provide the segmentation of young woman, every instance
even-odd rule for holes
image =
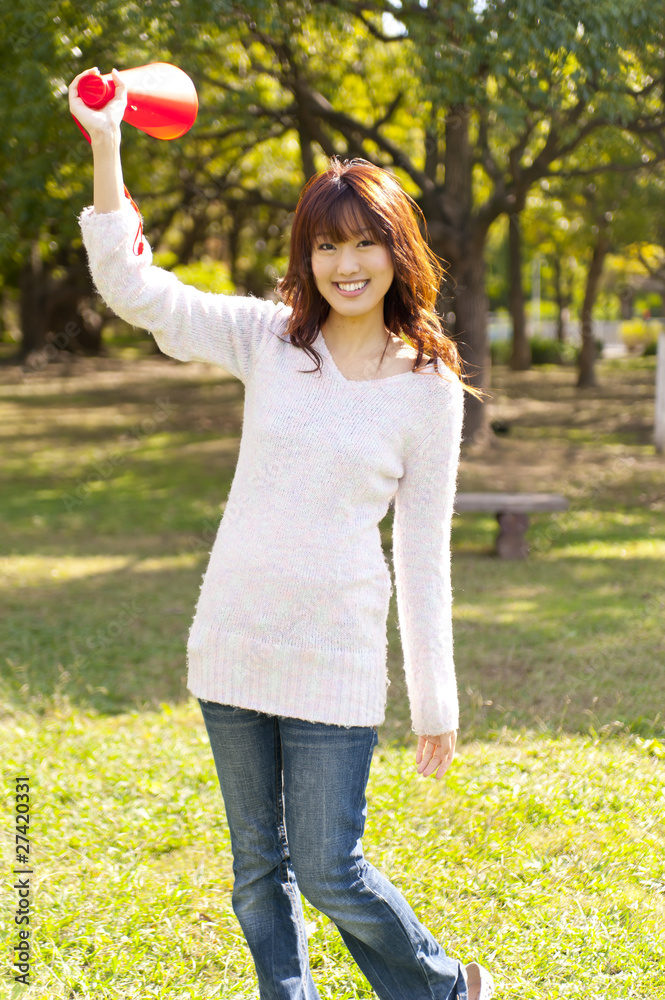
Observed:
[[[94,204],[81,212],[80,223],[94,283],[117,315],[152,332],[162,351],[176,359],[216,363],[245,384],[244,425],[236,473],[203,581],[187,644],[188,688],[199,702],[211,745],[231,836],[234,874],[233,907],[254,958],[262,1000],[314,1000],[318,995],[311,973],[300,893],[333,921],[356,962],[381,1000],[489,1000],[493,978],[476,961],[466,965],[449,957],[390,881],[364,858],[361,844],[367,812],[365,790],[386,702],[386,622],[392,587],[377,527],[394,500],[393,553],[400,628],[419,775],[443,777],[454,756],[458,713],[451,616],[450,533],[462,430],[464,395],[460,360],[434,309],[442,269],[421,235],[413,212],[420,211],[391,173],[361,159],[337,161],[304,186],[293,221],[289,268],[276,288],[283,301],[203,293],[154,265],[147,241],[137,247],[137,211],[124,192],[120,156],[120,128],[127,92],[115,70],[116,96],[105,108],[93,112],[77,97],[78,76],[69,87],[71,112],[90,133],[94,162]],[[302,370],[305,354],[317,367]]]

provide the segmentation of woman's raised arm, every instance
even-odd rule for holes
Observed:
[[[120,124],[126,105],[126,87],[114,69],[113,76],[116,87],[114,98],[102,109],[92,110],[79,98],[77,87],[82,73],[73,80],[69,88],[70,110],[90,134],[94,161],[94,205],[83,209],[79,220],[93,281],[104,301],[120,317],[135,326],[150,330],[163,353],[183,361],[194,360],[217,364],[244,382],[249,376],[255,357],[272,329],[283,326],[290,308],[281,303],[248,295],[228,295],[204,292],[183,283],[172,273],[152,264],[152,250],[144,236],[142,254],[133,252],[140,217],[125,194],[120,155]]]
[[[127,103],[127,94],[126,87],[117,71],[113,69],[112,74],[116,89],[113,99],[99,110],[90,109],[78,95],[78,84],[81,78],[90,74],[101,75],[98,68],[94,67],[78,75],[71,83],[69,89],[69,104],[71,112],[90,134],[94,165],[94,208],[97,213],[108,213],[120,209],[125,199],[120,153],[121,132],[120,127]]]

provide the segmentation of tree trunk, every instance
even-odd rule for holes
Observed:
[[[558,342],[563,344],[567,339],[567,329],[569,297],[565,294],[563,286],[563,278],[561,262],[559,255],[555,252],[553,261],[554,275],[554,283],[555,295],[557,306],[557,331],[556,338]]]
[[[447,291],[452,301],[451,308],[455,315],[454,336],[471,385],[487,390],[490,377],[490,355],[487,328],[488,301],[485,291],[485,265],[484,256],[487,228],[473,218],[473,189],[474,152],[469,137],[470,109],[464,105],[452,105],[446,117],[445,132],[445,177],[441,199],[424,197],[424,208],[433,242],[440,244],[432,249],[450,264],[450,281]],[[465,443],[485,445],[493,438],[484,403],[467,392],[463,435]]]
[[[230,278],[234,286],[238,285],[239,280],[238,261],[240,253],[240,234],[245,221],[242,211],[239,210],[233,213],[231,226],[228,235],[229,257],[229,268]]]
[[[598,231],[587,276],[585,292],[581,315],[581,332],[582,344],[579,359],[579,372],[576,387],[591,387],[597,385],[595,374],[595,365],[596,347],[593,332],[593,325],[592,312],[596,299],[605,258],[610,248],[610,241],[606,227],[601,224]]]
[[[99,356],[105,354],[101,340],[102,318],[92,305],[94,291],[92,287],[86,263],[82,255],[66,264],[61,260],[56,260],[54,265],[67,268],[64,277],[56,283],[52,274],[53,265],[45,265],[39,256],[38,245],[35,241],[30,258],[20,273],[20,308],[21,342],[16,356],[10,360],[34,372],[42,370],[49,364],[62,358],[64,351],[67,355],[80,354],[90,356]]]
[[[621,316],[622,320],[630,320],[633,316],[633,311],[634,289],[628,284],[622,284],[618,291],[620,302]]]
[[[456,285],[454,291],[453,310],[455,314],[455,332],[454,337],[464,364],[469,383],[486,391],[489,387],[491,362],[487,328],[488,301],[485,289],[485,261],[481,247],[476,251],[470,250],[458,264],[455,270]],[[487,444],[494,436],[488,421],[484,402],[467,393],[465,406],[464,435],[465,442],[482,445]]]
[[[190,264],[194,255],[194,251],[197,245],[204,243],[208,230],[209,220],[208,220],[207,206],[203,210],[196,214],[191,216],[189,226],[182,231],[180,245],[177,251],[178,258],[177,263],[184,265]]]
[[[526,334],[524,298],[521,269],[522,259],[522,246],[520,218],[519,213],[512,213],[509,217],[509,301],[513,327],[512,353],[510,359],[510,367],[514,370],[528,370],[531,365],[531,349]]]
[[[102,318],[91,306],[89,300],[82,298],[78,284],[75,280],[63,284],[54,292],[47,304],[47,329],[46,340],[55,348],[55,352],[50,350],[51,360],[55,360],[59,351],[88,356],[105,356],[106,352],[101,341]]]
[[[22,333],[22,340],[15,359],[19,363],[23,363],[31,353],[42,350],[46,347],[48,282],[49,276],[48,271],[44,266],[40,256],[38,241],[32,243],[30,258],[21,270],[19,281],[20,303],[20,322]]]

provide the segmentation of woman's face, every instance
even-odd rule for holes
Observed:
[[[368,230],[343,243],[336,244],[325,234],[320,234],[314,241],[311,256],[312,269],[317,288],[333,309],[345,317],[361,316],[373,310],[381,303],[393,280],[394,268],[388,246],[376,243]]]

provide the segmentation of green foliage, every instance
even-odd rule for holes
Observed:
[[[663,317],[663,295],[655,291],[650,292],[642,292],[636,295],[634,301],[634,311],[639,315],[648,310],[652,317]]]
[[[228,273],[228,269],[218,261],[202,260],[188,265],[178,265],[173,268],[173,273],[181,280],[187,284],[191,284],[201,290],[215,293],[234,294],[235,288]]]
[[[615,291],[600,291],[597,296],[593,311],[593,319],[616,321],[620,319],[621,315],[621,304]]]
[[[531,357],[533,365],[546,364],[572,364],[576,362],[578,350],[571,344],[566,342],[562,343],[551,338],[534,336],[529,339],[531,351]]]
[[[619,332],[623,342],[629,350],[644,352],[650,344],[656,345],[660,333],[664,328],[662,323],[658,319],[646,320],[636,317],[630,320],[623,321],[620,325]]]
[[[538,305],[528,294],[525,303],[525,316],[529,318],[531,322],[535,321],[537,314],[543,322],[556,320],[558,316],[558,308],[556,303],[545,298],[541,298]]]
[[[247,74],[247,60],[238,41],[238,25],[228,5],[165,5],[157,18],[147,6],[111,0],[92,6],[31,0],[13,9],[0,46],[0,80],[4,86],[0,117],[0,187],[6,202],[0,225],[0,263],[7,281],[17,283],[19,266],[28,258],[35,239],[39,241],[42,259],[48,263],[60,250],[81,249],[77,217],[81,207],[92,200],[92,159],[90,146],[75,124],[68,109],[67,87],[75,75],[88,66],[98,65],[102,72],[163,60],[183,66],[196,82],[200,102],[198,119],[190,134],[175,142],[161,142],[123,125],[123,166],[126,183],[146,216],[148,235],[158,240],[167,224],[172,224],[176,233],[187,230],[187,219],[199,217],[226,189],[225,175],[241,163],[243,154],[276,132],[273,116],[257,117],[252,102],[261,92],[251,79],[231,93],[226,81]],[[267,153],[253,185],[273,186],[276,200],[286,195],[284,207],[276,221],[281,225],[298,192],[297,162],[291,152],[282,147],[278,157]],[[222,235],[232,227],[233,219],[226,214],[217,222],[213,210],[208,234]],[[256,227],[251,227],[247,268],[252,271]],[[216,132],[229,135],[212,142],[204,134]],[[207,7],[211,20],[205,27],[200,23]]]
[[[631,0],[553,4],[524,0],[484,3],[408,4],[360,10],[354,0],[331,3],[255,0],[238,5],[226,0],[185,0],[159,6],[112,0],[94,4],[30,0],[7,10],[6,31],[0,42],[0,79],[5,97],[0,108],[0,190],[5,208],[0,223],[0,268],[5,286],[17,288],[20,269],[36,249],[44,262],[64,265],[82,253],[76,215],[91,198],[91,150],[67,111],[67,85],[82,68],[97,64],[103,72],[158,60],[175,61],[193,77],[199,94],[199,116],[194,128],[177,142],[159,142],[125,125],[123,133],[123,163],[127,184],[144,213],[151,243],[163,241],[186,266],[206,255],[208,238],[215,237],[235,287],[265,294],[285,267],[289,224],[303,181],[333,154],[368,157],[394,171],[430,217],[437,252],[453,257],[460,235],[449,232],[447,158],[470,173],[468,233],[489,225],[529,190],[555,205],[528,204],[524,219],[525,269],[535,249],[543,253],[543,297],[552,299],[555,264],[564,267],[560,285],[570,305],[579,310],[593,225],[582,191],[597,184],[600,195],[611,194],[617,243],[637,238],[653,215],[654,193],[646,209],[640,190],[623,190],[615,171],[571,183],[570,169],[608,168],[618,152],[622,167],[644,155],[646,136],[661,107],[653,80],[661,78],[660,19],[657,9]],[[488,293],[493,304],[505,303],[505,243],[490,230]],[[469,154],[455,161],[455,129],[469,114]],[[390,12],[405,32],[397,41],[384,41],[382,13]],[[623,127],[639,119],[639,130]]]
[[[553,364],[562,365],[576,365],[579,354],[579,347],[566,341],[562,343],[552,338],[534,335],[529,338],[531,353],[531,361],[533,365]],[[512,351],[512,339],[506,339],[492,341],[490,346],[491,360],[494,365],[500,364],[505,365],[509,364]],[[603,341],[597,338],[595,342],[597,359],[602,356]]]
[[[491,362],[493,365],[500,364],[508,364],[512,350],[512,342],[510,338],[503,338],[490,341],[490,352]]]

